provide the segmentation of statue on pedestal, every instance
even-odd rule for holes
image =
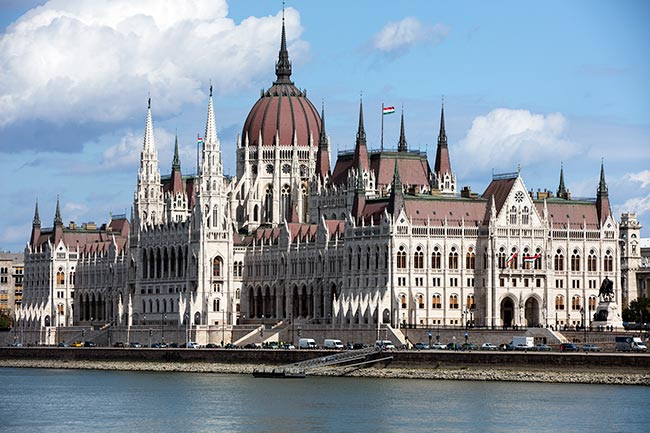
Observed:
[[[613,281],[609,280],[607,276],[606,276],[601,285],[599,292],[599,296],[603,302],[612,302],[615,296],[613,286]]]

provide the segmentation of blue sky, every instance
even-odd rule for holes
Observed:
[[[560,165],[564,166],[566,183],[574,196],[595,197],[601,159],[604,163],[614,215],[635,211],[644,227],[643,236],[650,236],[650,62],[648,54],[650,3],[645,1],[446,2],[434,1],[332,1],[324,2],[301,1],[287,2],[286,21],[293,80],[319,108],[324,102],[333,152],[352,148],[357,127],[359,95],[363,92],[366,129],[371,149],[380,147],[381,102],[398,107],[398,114],[385,117],[384,146],[395,148],[399,132],[399,112],[404,108],[408,147],[428,152],[433,166],[442,94],[444,98],[452,167],[460,184],[482,193],[494,173],[516,171],[519,164],[528,189],[557,189]],[[152,112],[162,174],[170,171],[174,135],[178,132],[183,172],[195,171],[195,136],[204,130],[209,82],[215,86],[215,108],[226,173],[234,174],[234,150],[238,133],[260,90],[272,84],[279,43],[282,2],[253,1],[71,0],[36,1],[0,0],[0,155],[3,161],[0,195],[5,211],[0,218],[0,250],[21,251],[29,237],[35,202],[38,198],[42,225],[52,226],[57,194],[61,201],[63,221],[106,223],[110,213],[130,213],[149,93],[152,98]]]

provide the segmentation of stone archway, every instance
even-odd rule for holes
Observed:
[[[515,308],[514,303],[512,299],[507,297],[502,300],[500,307],[501,313],[500,315],[502,323],[504,327],[512,327],[515,317],[514,312],[515,314]]]
[[[528,327],[534,327],[539,326],[540,322],[539,311],[539,303],[537,299],[533,297],[526,300],[525,307],[525,325]]]

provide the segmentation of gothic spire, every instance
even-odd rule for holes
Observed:
[[[399,173],[398,164],[398,160],[395,160],[394,172],[391,189],[390,198],[388,209],[390,213],[394,216],[403,208],[404,204],[403,187],[401,179]]]
[[[172,171],[180,171],[181,167],[180,165],[180,161],[178,149],[178,137],[177,133],[175,139],[175,143],[174,154],[172,164]]]
[[[322,106],[321,117],[321,127],[319,137],[319,145],[320,147],[328,145],[327,144],[327,138],[325,126],[325,124],[324,103]]]
[[[152,119],[151,112],[151,98],[148,98],[148,104],[146,120],[144,140],[143,147],[144,150],[155,150],[155,144],[154,140]]]
[[[39,228],[41,223],[40,219],[38,205],[38,201],[36,201],[35,210],[33,221],[33,225],[35,226],[39,226]]]
[[[567,192],[565,185],[564,178],[563,170],[563,166],[561,166],[560,177],[559,186],[557,192],[557,197],[565,197]]]
[[[290,79],[291,73],[291,64],[287,49],[284,13],[283,11],[282,26],[281,41],[281,45],[279,53],[278,60],[275,67],[277,80],[274,84],[293,84]]]
[[[362,100],[360,100],[359,120],[358,131],[356,137],[355,152],[354,150],[353,165],[355,168],[360,166],[363,171],[368,172],[369,170],[369,163],[366,140],[366,136],[364,128],[363,119],[363,109]]]
[[[316,166],[317,174],[321,175],[321,179],[328,175],[330,170],[329,161],[329,145],[325,128],[325,124],[324,103],[322,107],[321,118],[321,129],[320,129],[318,145]]]
[[[444,102],[443,102],[441,110],[440,129],[438,139],[438,146],[442,146],[447,147],[447,139],[445,127],[444,112]]]
[[[210,144],[214,145],[217,141],[216,126],[213,104],[212,91],[212,84],[210,87],[210,92],[206,125],[205,133],[204,138],[204,144]]]
[[[398,152],[405,152],[409,149],[407,149],[407,144],[405,136],[404,119],[404,113],[402,109],[401,119],[400,138],[399,137],[398,148]]]
[[[445,130],[444,111],[444,103],[441,109],[440,131],[438,138],[438,143],[436,153],[436,158],[434,168],[434,172],[441,177],[447,174],[452,174],[449,152],[447,142],[447,138]]]
[[[600,179],[598,188],[597,193],[598,196],[608,197],[608,188],[605,180],[604,167],[604,162],[601,162]]]
[[[63,224],[61,216],[60,207],[59,197],[57,195],[57,200],[56,207],[54,223],[56,225],[61,225]]]

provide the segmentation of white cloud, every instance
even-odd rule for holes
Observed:
[[[580,152],[581,146],[565,138],[566,120],[561,113],[552,113],[547,115],[531,113],[527,110],[518,110],[498,108],[483,116],[476,117],[466,135],[460,142],[457,153],[463,163],[460,167],[460,171],[464,174],[470,173],[474,170],[482,170],[490,168],[501,170],[511,170],[519,163],[525,165],[542,162],[550,159],[556,163]]]
[[[615,215],[619,215],[623,212],[630,212],[635,213],[639,217],[644,214],[650,212],[650,193],[644,197],[636,197],[629,199],[622,205],[618,207],[618,212],[615,213]]]
[[[645,188],[650,185],[650,170],[645,170],[638,173],[629,173],[625,175],[625,179],[633,182],[637,182],[641,183],[641,188]]]
[[[389,53],[404,51],[417,44],[424,43],[436,44],[441,42],[449,33],[449,27],[443,24],[427,25],[422,23],[417,19],[413,17],[407,17],[398,22],[390,22],[383,27],[380,31],[373,36],[372,45],[377,49],[384,52]]]
[[[209,79],[213,80],[216,90],[225,92],[247,86],[262,74],[268,75],[278,51],[281,16],[250,17],[237,24],[227,16],[228,8],[226,0],[140,0],[136,2],[129,0],[53,0],[28,12],[6,30],[0,38],[0,128],[21,121],[40,119],[56,123],[115,122],[143,112],[147,92],[151,93],[156,112],[162,115],[179,111],[183,104],[195,101],[204,95]],[[306,43],[295,42],[301,33],[299,13],[288,7],[285,12],[288,41],[292,58],[299,57],[306,49]]]

